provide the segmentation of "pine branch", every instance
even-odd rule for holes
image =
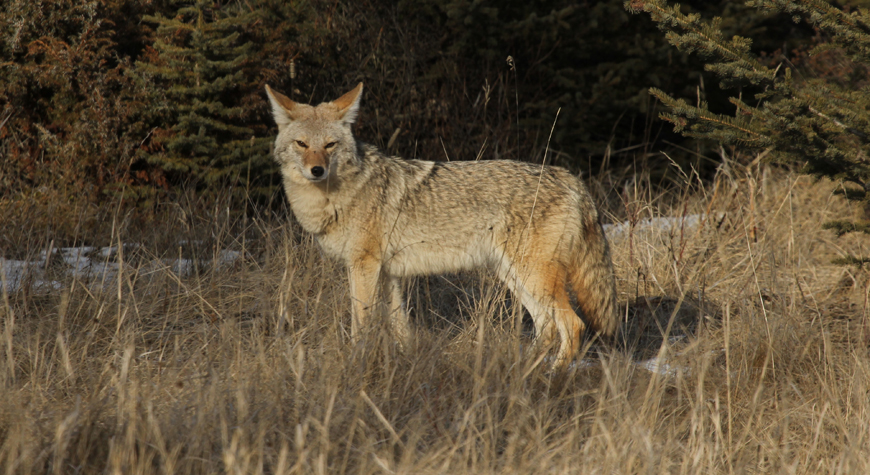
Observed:
[[[753,84],[769,83],[775,79],[775,72],[760,63],[750,52],[751,40],[736,35],[729,41],[725,40],[721,32],[721,18],[716,17],[709,23],[702,22],[699,14],[686,15],[681,12],[679,3],[669,7],[665,0],[631,0],[626,3],[627,8],[636,13],[642,11],[647,12],[660,28],[667,31],[666,36],[669,42],[682,51],[689,53],[698,53],[704,57],[717,59],[721,62],[707,65],[707,69],[722,77],[743,79]]]
[[[660,117],[675,124],[675,131],[682,132],[688,128],[687,135],[704,138],[719,128],[727,129],[732,134],[723,136],[724,142],[734,144],[752,144],[759,147],[769,146],[770,139],[753,128],[743,119],[713,113],[708,110],[704,103],[701,107],[693,106],[683,99],[675,99],[663,91],[656,88],[651,88],[650,93],[671,109],[672,113],[663,113]]]
[[[870,59],[870,18],[865,11],[859,10],[848,14],[825,1],[817,0],[749,0],[746,5],[756,7],[773,12],[782,12],[792,15],[796,22],[803,18],[827,33],[833,36],[834,42],[851,54],[865,61]]]
[[[788,68],[780,75],[758,65],[749,49],[749,40],[735,37],[729,43],[719,31],[719,19],[704,24],[697,15],[683,15],[678,8],[658,0],[635,0],[625,4],[631,11],[646,11],[666,33],[672,44],[685,51],[696,52],[718,62],[708,63],[704,68],[717,74],[725,85],[746,83],[765,84],[765,90],[754,97],[759,103],[753,107],[737,97],[729,100],[735,107],[734,117],[712,113],[702,101],[695,107],[682,99],[675,99],[659,89],[649,91],[670,109],[660,117],[675,124],[675,130],[685,135],[714,140],[721,143],[771,149],[769,160],[800,165],[800,172],[856,184],[858,188],[843,188],[839,193],[851,200],[860,200],[870,205],[870,123],[870,86],[858,91],[844,89],[835,82],[821,78],[794,80]],[[848,14],[820,0],[754,0],[747,3],[763,10],[791,14],[798,21],[802,18],[831,35],[829,48],[838,48],[851,54],[866,70],[870,61],[870,14],[865,10]],[[870,223],[840,220],[824,224],[824,229],[830,229],[839,236],[853,232],[870,233]],[[851,256],[838,260],[844,264],[863,264],[870,259]]]

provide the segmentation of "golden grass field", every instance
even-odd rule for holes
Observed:
[[[862,214],[833,193],[838,186],[763,166],[721,174],[713,184],[702,185],[688,177],[675,191],[657,192],[642,179],[616,189],[601,179],[588,182],[610,223],[628,223],[610,228],[624,324],[614,341],[589,340],[582,359],[563,372],[550,370],[548,354],[534,348],[520,310],[496,281],[482,274],[435,277],[409,282],[407,293],[418,338],[413,348],[398,348],[380,325],[355,346],[349,341],[349,300],[343,268],[323,258],[316,246],[289,218],[238,216],[224,207],[195,210],[170,206],[147,234],[127,226],[124,213],[106,212],[113,231],[104,246],[138,243],[101,258],[114,264],[118,275],[72,275],[57,259],[42,263],[15,286],[3,285],[0,311],[0,466],[5,473],[230,474],[514,473],[581,474],[870,473],[870,372],[867,271],[832,265],[830,260],[851,253],[868,256],[870,240],[862,236],[837,237],[820,227],[825,221]],[[52,246],[49,230],[14,238],[5,262],[33,260]],[[172,266],[178,257],[191,260],[192,273]],[[644,219],[680,216],[664,228]],[[240,253],[235,261],[215,259],[221,249]]]

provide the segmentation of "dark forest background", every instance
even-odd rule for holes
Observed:
[[[99,2],[7,0],[0,14],[0,201],[7,217],[17,209],[50,203],[56,213],[87,214],[86,207],[109,201],[144,215],[189,192],[201,197],[237,191],[255,205],[279,202],[278,182],[269,149],[275,133],[263,89],[265,83],[298,101],[314,103],[333,99],[362,80],[366,87],[356,134],[396,155],[433,160],[455,160],[503,158],[540,162],[549,144],[548,161],[588,175],[621,169],[625,177],[640,169],[665,182],[672,163],[708,172],[717,166],[716,144],[684,139],[656,117],[662,108],[648,92],[652,86],[675,96],[706,101],[714,112],[733,113],[734,108],[699,60],[672,47],[648,16],[629,14],[621,0],[596,1],[520,0],[493,2],[464,0],[360,1],[311,0],[149,1],[111,0]],[[826,39],[810,25],[731,2],[694,1],[683,4],[683,11],[721,17],[723,34],[753,38],[752,51],[770,61],[837,75],[836,65],[809,62],[806,51]]]

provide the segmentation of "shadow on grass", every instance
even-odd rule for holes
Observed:
[[[520,315],[519,336],[525,340],[533,340],[535,336],[534,324],[528,313],[503,286],[482,273],[463,273],[418,278],[406,293],[412,321],[417,328],[436,333],[458,334],[473,323],[474,315],[489,314],[491,324],[508,332],[517,331],[516,317]],[[643,361],[655,357],[663,344],[683,346],[709,328],[718,326],[722,313],[718,305],[710,301],[687,296],[682,299],[668,296],[641,296],[631,301],[620,303],[619,308],[621,323],[614,337],[601,339],[592,332],[585,334],[586,343],[591,345],[584,359],[614,349],[635,361]]]
[[[656,356],[663,343],[673,344],[684,343],[721,321],[721,309],[714,303],[690,297],[681,299],[667,296],[641,296],[633,301],[620,305],[622,324],[611,342],[615,347],[635,360],[645,360]]]

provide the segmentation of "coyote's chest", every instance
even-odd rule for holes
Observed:
[[[360,226],[359,220],[365,220],[362,203],[349,202],[344,195],[334,196],[309,190],[287,189],[287,194],[294,216],[304,230],[314,236],[325,253],[333,257],[346,260],[350,249],[349,244],[354,240],[353,236]]]
[[[338,220],[338,209],[329,197],[321,193],[314,191],[295,189],[295,187],[286,187],[287,196],[292,210],[295,217],[305,231],[318,236],[327,234]]]

